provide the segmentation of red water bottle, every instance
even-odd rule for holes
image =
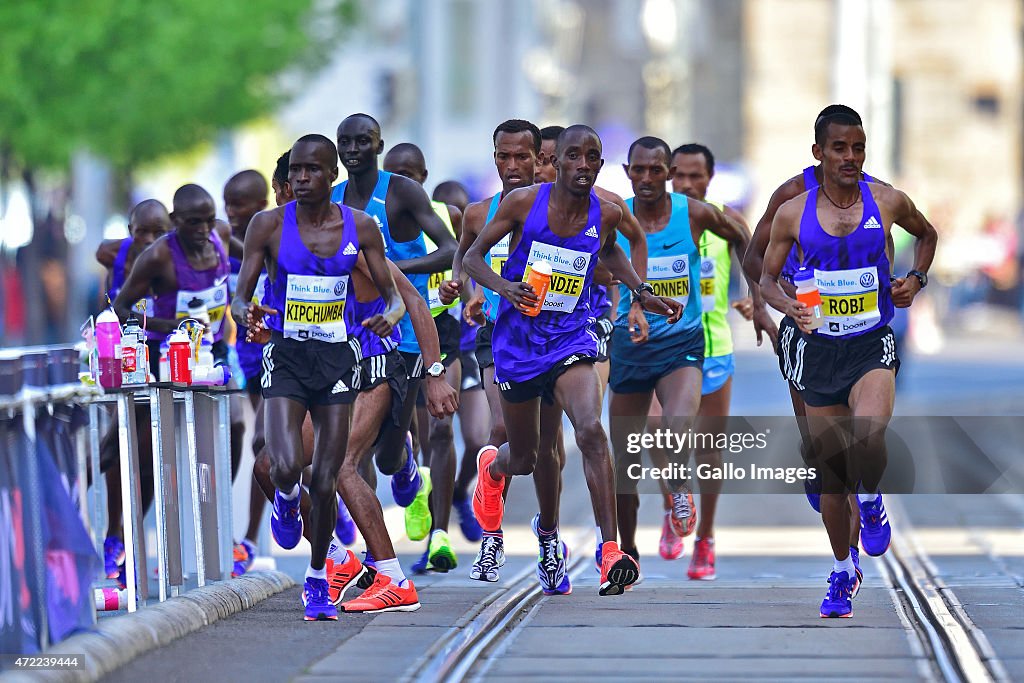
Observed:
[[[192,348],[190,338],[184,330],[178,329],[168,338],[168,360],[171,382],[185,384],[191,384]]]

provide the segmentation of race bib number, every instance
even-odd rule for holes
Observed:
[[[443,304],[440,299],[439,292],[440,285],[443,281],[452,279],[452,271],[449,270],[442,273],[431,273],[428,279],[428,305],[431,311],[432,317],[436,317],[446,310],[453,308],[458,303],[458,299],[447,305]]]
[[[648,281],[652,286],[656,295],[673,299],[685,306],[690,296],[689,259],[687,254],[677,256],[657,257],[648,259]]]
[[[829,336],[840,337],[868,329],[880,321],[880,314],[878,307],[878,279],[876,266],[867,268],[830,271],[815,269],[815,276],[822,300],[822,311],[826,322],[817,330],[821,334]]]
[[[701,301],[703,313],[709,313],[714,311],[716,302],[715,277],[716,262],[713,257],[701,256],[700,275]]]
[[[347,330],[344,318],[344,313],[349,279],[347,275],[338,277],[330,276],[312,276],[289,274],[287,279],[285,308],[283,322],[283,333],[285,337],[302,341],[315,340],[331,343],[347,342]]]
[[[222,326],[228,303],[228,288],[226,277],[222,282],[204,290],[196,291],[179,291],[177,295],[176,312],[176,317],[180,319],[188,317],[189,302],[194,298],[200,299],[206,306],[213,334],[218,334]]]
[[[537,241],[533,241],[528,261],[532,263],[538,260],[548,260],[552,265],[552,273],[550,285],[541,310],[565,313],[570,313],[574,311],[583,292],[589,266],[592,255],[588,253],[551,245]],[[523,280],[529,275],[528,267]]]

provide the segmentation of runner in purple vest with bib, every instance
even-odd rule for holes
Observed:
[[[808,456],[821,476],[820,508],[834,556],[828,592],[819,609],[822,617],[852,617],[852,599],[859,590],[861,575],[849,543],[851,528],[856,519],[848,501],[851,492],[858,495],[862,548],[873,557],[886,552],[892,535],[879,487],[886,463],[885,433],[895,399],[895,376],[899,366],[894,336],[888,325],[895,306],[907,308],[926,283],[937,240],[936,230],[921,215],[906,194],[889,186],[863,181],[866,137],[859,118],[843,113],[826,117],[816,125],[814,155],[821,163],[822,184],[782,204],[773,220],[759,287],[766,302],[789,317],[779,331],[779,360],[784,375],[802,398],[808,419],[805,427],[814,446]],[[794,298],[779,284],[786,262],[795,245],[800,251],[800,273],[815,283],[821,294],[824,322],[812,329],[811,309]],[[914,269],[900,279],[891,274],[891,227],[896,222],[917,239]],[[854,417],[837,425],[835,417]]]
[[[655,296],[649,285],[644,285],[615,241],[616,229],[622,216],[620,208],[599,199],[592,189],[603,163],[600,137],[588,126],[576,125],[565,129],[556,145],[557,181],[510,192],[465,256],[465,267],[472,279],[502,296],[492,338],[495,366],[509,442],[499,448],[485,448],[478,459],[478,482],[474,497],[474,511],[484,531],[500,529],[504,508],[502,493],[507,476],[533,473],[538,457],[555,458],[553,443],[558,434],[563,408],[575,428],[577,443],[583,455],[585,472],[603,535],[600,595],[620,594],[639,577],[637,563],[620,551],[617,544],[614,487],[606,433],[601,423],[600,388],[593,364],[598,353],[588,295],[597,256],[649,311],[666,314],[675,323],[682,311],[677,302]],[[540,507],[538,576],[543,590],[549,594],[571,592],[557,526],[559,478],[535,477]],[[530,285],[522,281],[528,267],[539,259],[549,261],[553,270],[551,286],[542,304]],[[509,258],[499,276],[484,262],[484,254],[509,234]],[[533,318],[522,313],[540,302],[543,309]]]

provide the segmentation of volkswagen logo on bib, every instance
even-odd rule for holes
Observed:
[[[334,290],[334,294],[339,297],[344,292],[345,286],[344,281],[340,280],[335,284]]]
[[[218,303],[222,302],[225,296],[223,289],[217,289],[214,295],[214,300]]]
[[[683,272],[686,266],[685,259],[678,259],[673,262],[672,267],[673,271],[677,273]]]
[[[875,282],[875,278],[873,273],[868,272],[861,275],[859,281],[861,285],[866,288],[874,286]]]
[[[710,260],[702,260],[701,267],[701,272],[702,276],[712,276],[714,269],[714,262]]]
[[[573,267],[578,271],[583,271],[586,266],[587,262],[585,258],[581,256],[576,258],[573,262]]]

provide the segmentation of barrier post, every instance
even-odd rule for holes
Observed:
[[[197,449],[196,426],[196,413],[193,392],[187,389],[181,392],[184,396],[185,428],[188,464],[191,489],[190,493],[196,549],[197,578],[198,586],[205,586],[206,572],[203,536],[203,525],[200,495],[199,462]]]
[[[144,605],[148,594],[147,562],[142,524],[141,496],[138,453],[138,437],[135,420],[135,397],[131,391],[121,391],[117,396],[121,475],[123,530],[126,557],[125,562],[125,580],[127,588],[128,612],[135,612],[140,604]]]

